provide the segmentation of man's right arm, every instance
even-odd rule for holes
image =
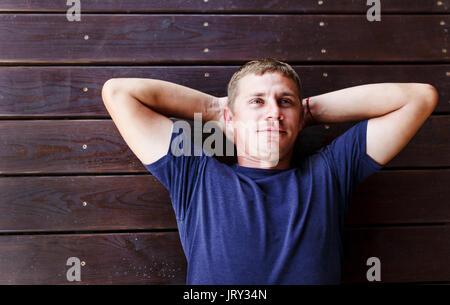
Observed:
[[[102,91],[102,96],[105,106],[123,138],[133,152],[143,164],[149,164],[156,161],[168,152],[173,122],[168,117],[183,118],[193,120],[195,112],[201,112],[203,120],[218,120],[222,110],[219,99],[211,95],[184,86],[161,80],[136,78],[114,78],[105,82]]]

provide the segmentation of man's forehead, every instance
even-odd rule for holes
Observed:
[[[263,96],[270,92],[274,85],[269,83],[273,81],[277,82],[276,87],[278,90],[277,95],[285,96],[289,95],[296,96],[296,87],[293,80],[289,78],[278,72],[267,72],[262,75],[257,75],[253,73],[247,75],[243,77],[240,81],[240,86],[242,90],[243,95],[248,96]]]
[[[283,96],[289,96],[296,97],[297,95],[293,92],[289,90],[285,90],[285,89],[281,92],[276,92],[276,95]],[[250,90],[250,91],[246,93],[246,96],[256,96],[254,97],[264,96],[268,93],[266,92],[258,92]]]

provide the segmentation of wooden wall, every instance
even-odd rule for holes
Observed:
[[[186,265],[168,192],[143,166],[126,145],[109,116],[101,100],[101,87],[107,79],[115,77],[142,77],[168,80],[219,96],[225,96],[227,82],[236,69],[248,60],[265,57],[273,57],[291,64],[302,78],[305,95],[309,96],[356,85],[377,82],[422,82],[434,84],[440,95],[439,104],[432,115],[405,149],[383,169],[368,179],[355,191],[346,225],[344,283],[366,283],[367,258],[375,256],[381,259],[381,282],[450,283],[450,186],[450,91],[449,0],[382,0],[381,22],[366,21],[366,0],[319,1],[315,0],[233,1],[218,0],[116,1],[81,1],[81,22],[69,22],[66,17],[66,1],[34,0],[3,0],[0,4],[0,209],[0,284],[185,284]],[[352,125],[345,123],[310,127],[305,130],[300,142],[311,151],[328,143]],[[68,257],[78,257],[82,262],[80,282],[69,282],[66,277]]]

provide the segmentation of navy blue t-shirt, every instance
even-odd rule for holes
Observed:
[[[281,284],[339,284],[341,279],[341,268],[343,261],[343,237],[344,219],[353,189],[367,177],[383,167],[366,154],[367,119],[357,123],[326,146],[303,159],[297,167],[279,170],[244,167],[237,164],[230,166],[207,155],[201,147],[193,144],[183,131],[172,130],[171,143],[167,154],[153,163],[144,165],[169,191],[177,221],[182,246],[188,262],[186,284],[232,284],[236,285]],[[190,157],[182,154],[183,144],[191,151]],[[179,148],[174,155],[171,150],[172,145]]]

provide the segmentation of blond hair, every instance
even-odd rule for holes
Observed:
[[[300,102],[300,106],[302,106],[303,95],[300,78],[294,69],[288,64],[277,60],[272,58],[263,58],[265,59],[253,60],[248,62],[243,65],[234,73],[229,82],[227,87],[228,93],[228,106],[234,113],[234,105],[238,94],[239,84],[239,80],[243,78],[245,75],[253,73],[257,75],[262,75],[267,72],[280,72],[285,76],[293,80],[296,86],[297,90],[298,97]]]

